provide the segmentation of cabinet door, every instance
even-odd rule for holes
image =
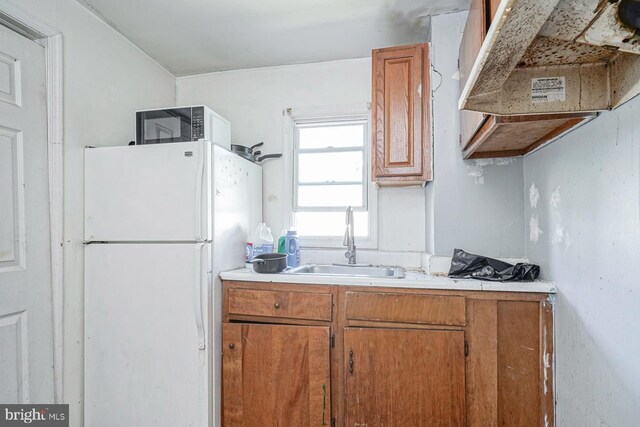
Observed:
[[[423,181],[431,179],[431,153],[429,111],[430,102],[428,48],[427,44],[416,45],[374,50],[373,55],[373,139],[372,157],[374,181]]]
[[[459,52],[459,70],[460,78],[459,83],[461,93],[466,84],[485,37],[488,28],[487,11],[487,0],[472,0],[469,10]],[[461,148],[464,149],[487,117],[485,114],[473,111],[460,110],[460,136]]]
[[[492,22],[500,2],[499,0],[471,0],[471,4],[469,10],[459,52],[460,92],[464,89],[473,66],[482,46],[483,42]],[[474,111],[460,110],[460,136],[461,148],[464,150],[469,144],[475,134],[485,122],[488,115]]]
[[[329,327],[316,327],[260,324],[244,324],[224,323],[223,331],[223,426],[228,427],[234,426],[251,427],[280,426],[318,426],[329,425],[331,417],[330,402],[330,378]]]
[[[465,381],[464,364],[464,331],[450,331],[359,328],[346,328],[344,337],[345,389],[346,407],[345,412],[346,426],[391,427],[464,426]]]

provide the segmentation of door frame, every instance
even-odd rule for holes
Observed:
[[[62,33],[6,0],[0,0],[0,25],[4,25],[43,46],[45,50],[47,105],[47,136],[49,203],[50,235],[53,341],[54,403],[62,403],[63,397],[63,248],[64,241],[63,212],[63,48]]]

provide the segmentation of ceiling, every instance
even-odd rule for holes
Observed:
[[[429,31],[429,16],[467,9],[470,0],[150,0],[78,0],[84,5],[177,76],[217,71],[365,57],[369,56],[372,48],[383,47],[424,41]]]

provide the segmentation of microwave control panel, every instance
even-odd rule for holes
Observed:
[[[192,110],[192,140],[195,141],[204,138],[204,107],[193,107]]]

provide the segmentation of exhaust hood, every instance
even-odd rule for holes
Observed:
[[[500,115],[588,112],[608,110],[617,107],[640,93],[640,0],[502,0],[479,54],[470,73],[459,102],[460,109]]]

